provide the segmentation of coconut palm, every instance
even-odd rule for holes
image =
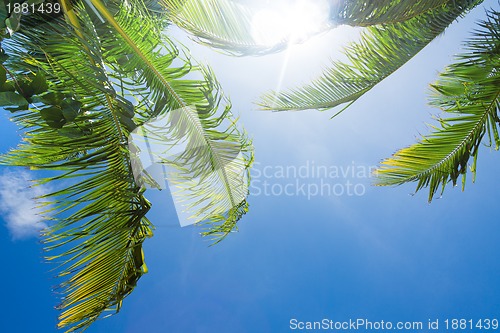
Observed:
[[[5,33],[2,42],[2,65],[0,69],[0,105],[12,113],[12,119],[23,131],[23,143],[0,158],[2,164],[44,170],[44,178],[38,179],[35,185],[49,183],[54,191],[44,197],[45,215],[52,223],[42,236],[48,261],[54,262],[61,282],[57,290],[62,297],[59,327],[72,331],[84,330],[104,313],[119,312],[125,297],[130,294],[146,270],[142,243],[153,234],[154,225],[145,217],[151,206],[145,196],[145,187],[156,185],[153,177],[146,172],[138,176],[133,171],[141,161],[130,143],[130,135],[161,116],[167,121],[161,131],[142,134],[165,143],[165,152],[158,156],[157,162],[175,170],[171,179],[187,203],[185,208],[197,224],[204,225],[202,234],[218,242],[236,228],[237,221],[247,212],[248,172],[253,156],[251,144],[231,113],[231,105],[224,96],[210,68],[196,64],[182,48],[170,40],[164,29],[171,23],[168,13],[155,2],[142,1],[72,2],[65,0],[58,2],[37,3],[33,13],[3,12]],[[186,147],[184,151],[169,155],[167,150],[182,143]],[[48,5],[61,9],[61,15],[47,14]]]
[[[62,16],[38,12],[25,15],[4,10],[0,14],[7,36],[2,42],[2,65],[0,69],[0,105],[14,114],[12,118],[24,131],[24,143],[1,158],[1,163],[47,170],[47,177],[39,180],[38,184],[50,182],[57,190],[47,196],[46,213],[54,221],[43,237],[49,260],[57,263],[62,282],[58,290],[62,295],[60,326],[72,331],[84,330],[105,312],[117,312],[142,275],[147,272],[142,247],[144,240],[152,235],[153,226],[145,216],[151,206],[144,195],[146,186],[158,186],[153,176],[145,172],[136,178],[137,153],[128,138],[158,117],[166,117],[166,128],[151,129],[143,136],[165,144],[167,153],[157,157],[160,163],[178,171],[170,174],[197,223],[211,227],[202,234],[214,236],[216,243],[236,227],[236,223],[247,210],[248,170],[252,161],[251,146],[244,132],[240,130],[211,70],[193,62],[183,48],[168,37],[168,25],[175,24],[189,32],[196,41],[236,56],[263,55],[285,49],[291,42],[304,41],[307,36],[284,35],[272,43],[256,38],[251,26],[258,9],[242,0],[138,0],[118,1],[86,0],[82,2],[61,0]],[[265,109],[276,110],[328,109],[352,103],[408,61],[458,18],[479,4],[479,0],[362,1],[346,0],[331,2],[328,19],[309,36],[345,24],[366,28],[360,40],[346,48],[347,61],[333,61],[323,75],[309,85],[287,91],[266,93],[259,104]],[[471,53],[449,68],[434,86],[437,94],[433,102],[447,111],[466,115],[442,120],[442,128],[412,147],[403,150],[385,162],[379,173],[380,185],[418,181],[418,189],[429,185],[432,197],[438,187],[465,174],[467,161],[477,157],[477,148],[486,131],[498,142],[498,12],[493,10],[469,44]],[[188,148],[179,155],[169,158],[168,149],[182,143]],[[28,0],[27,4],[41,4],[36,0]]]

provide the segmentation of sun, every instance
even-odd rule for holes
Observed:
[[[260,44],[272,46],[286,40],[293,43],[302,42],[310,36],[323,30],[328,25],[329,19],[330,8],[328,0],[298,0],[294,1],[274,1],[269,5],[255,13],[252,22],[252,33],[254,40]]]

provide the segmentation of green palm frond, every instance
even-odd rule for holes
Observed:
[[[247,210],[248,205],[245,199],[248,192],[248,172],[253,159],[252,147],[245,134],[236,128],[236,122],[230,111],[230,105],[224,106],[219,105],[225,100],[219,92],[220,87],[209,68],[199,68],[198,74],[204,75],[202,80],[184,78],[185,74],[195,72],[196,68],[187,62],[180,68],[173,70],[167,67],[171,61],[168,57],[155,57],[161,49],[165,49],[169,45],[154,45],[154,39],[148,43],[144,43],[143,30],[148,29],[147,22],[139,22],[130,14],[140,9],[124,5],[122,10],[117,16],[114,25],[126,39],[109,47],[118,52],[122,49],[130,55],[129,60],[122,66],[125,71],[140,68],[142,72],[138,79],[150,89],[148,98],[155,107],[152,116],[164,114],[168,111],[180,110],[176,114],[176,124],[173,128],[183,128],[183,134],[188,143],[186,154],[181,157],[188,163],[182,167],[189,170],[180,178],[187,180],[196,177],[199,183],[186,187],[184,196],[194,198],[195,202],[204,204],[190,206],[190,211],[197,222],[212,224],[214,228],[203,233],[207,235],[214,235],[217,241],[223,238],[234,228],[236,223]],[[180,139],[174,130],[174,135],[166,134],[163,140],[167,148]],[[114,20],[105,13],[103,7],[99,5],[99,0],[91,0],[109,21]],[[210,174],[210,181],[201,176],[206,176]],[[174,161],[163,161],[168,164]],[[143,15],[139,12],[135,15]]]
[[[239,56],[250,55],[261,55],[276,52],[285,49],[288,45],[288,40],[277,41],[276,45],[267,45],[255,39],[253,31],[253,19],[256,13],[256,8],[229,0],[210,0],[206,1],[194,0],[160,0],[170,13],[172,22],[192,35],[197,42],[220,50],[226,53]]]
[[[217,243],[221,240],[235,227],[238,220],[247,210],[246,196],[248,191],[249,181],[249,176],[241,177],[246,171],[248,164],[238,138],[240,134],[236,132],[219,133],[204,129],[212,125],[205,124],[209,119],[197,116],[197,109],[188,107],[168,112],[166,116],[141,126],[138,139],[134,138],[134,145],[141,144],[139,150],[147,150],[146,146],[150,147],[148,152],[151,159],[165,166],[165,172],[174,198],[183,208],[192,213],[183,223],[200,223],[206,225],[218,225],[209,230],[203,234],[214,236]]]
[[[395,153],[392,158],[385,160],[377,172],[378,185],[396,185],[414,181],[417,182],[417,191],[425,187],[429,187],[429,201],[431,201],[439,187],[444,191],[446,184],[451,181],[454,185],[462,175],[462,186],[464,186],[467,172],[469,159],[473,159],[471,170],[475,177],[477,154],[483,138],[487,133],[490,144],[494,143],[497,150],[500,145],[500,138],[498,132],[500,121],[500,12],[490,11],[488,21],[480,23],[480,30],[475,31],[474,37],[467,42],[468,53],[459,57],[459,61],[447,68],[436,84],[432,85],[435,93],[430,103],[454,115],[440,120],[442,126],[421,139],[416,144]]]
[[[469,0],[454,1],[404,22],[370,27],[362,34],[360,41],[352,44],[346,48],[344,52],[349,62],[333,61],[321,76],[308,85],[286,91],[266,93],[259,103],[263,109],[280,111],[316,109],[323,110],[332,108],[345,103],[352,103],[380,82],[402,66],[426,46],[459,16],[476,5],[479,1]]]
[[[396,0],[383,0],[379,1],[338,1],[336,10],[332,12],[332,21],[341,24],[345,24],[353,26],[369,26],[379,24],[387,24],[406,21],[414,17],[424,13],[430,10],[436,9],[449,2],[454,2],[449,0],[418,0],[414,1]]]
[[[245,4],[231,0],[161,0],[171,14],[171,18],[174,23],[191,34],[197,42],[218,49],[223,52],[238,56],[253,55],[262,55],[283,50],[287,47],[292,40],[286,37],[272,45],[267,45],[256,39],[253,32],[255,15],[261,10],[268,7],[257,4]],[[382,23],[387,24],[405,21],[425,12],[441,6],[451,0],[432,0],[406,1],[384,0],[382,1],[337,1],[329,3],[328,21],[316,33],[325,31],[341,24],[356,26],[369,26]],[[284,11],[295,3],[291,0],[288,5],[283,4],[278,10]],[[309,5],[314,6],[322,2],[318,1]]]
[[[119,310],[122,301],[134,288],[138,280],[147,270],[143,260],[142,245],[144,239],[152,234],[152,227],[145,217],[150,205],[143,195],[143,190],[135,184],[131,171],[129,157],[123,142],[129,130],[119,119],[124,112],[119,106],[111,83],[106,77],[104,69],[91,60],[98,57],[99,51],[95,44],[85,43],[74,35],[71,27],[59,25],[44,25],[43,36],[33,31],[16,34],[12,43],[7,50],[10,54],[23,57],[26,63],[46,73],[49,83],[49,92],[36,97],[30,110],[16,113],[12,119],[27,131],[25,142],[1,158],[2,164],[28,166],[34,169],[57,170],[62,174],[44,179],[39,182],[50,182],[61,189],[47,196],[52,205],[53,224],[44,234],[43,242],[51,253],[48,259],[59,264],[58,276],[67,278],[58,289],[64,296],[59,308],[63,310],[60,319],[59,327],[70,327],[69,331],[83,329],[96,320],[104,310]],[[46,58],[25,58],[23,50],[36,54],[46,53]]]
[[[44,86],[37,82],[46,77],[46,89],[11,93],[22,94],[31,107],[27,110],[16,111],[11,118],[27,131],[24,143],[1,158],[0,163],[58,172],[53,176],[42,179],[40,183],[51,182],[57,190],[46,197],[51,203],[47,211],[54,221],[43,237],[49,260],[58,263],[58,276],[64,280],[58,289],[62,296],[59,327],[74,331],[84,330],[105,312],[112,314],[120,310],[123,299],[132,292],[141,276],[147,272],[142,249],[143,240],[152,235],[153,227],[145,216],[151,205],[143,195],[145,190],[134,176],[132,165],[133,156],[128,148],[128,138],[132,132],[155,117],[181,109],[183,134],[199,148],[194,155],[184,154],[197,169],[188,171],[205,180],[183,194],[205,205],[193,207],[191,213],[201,217],[197,221],[210,226],[203,234],[214,236],[217,242],[235,228],[236,223],[247,210],[248,172],[253,157],[250,143],[243,132],[238,129],[229,106],[221,106],[225,100],[210,70],[193,65],[161,32],[162,18],[149,15],[141,3],[125,2],[112,13],[98,1],[91,2],[106,22],[99,20],[86,5],[75,5],[72,9],[71,25],[61,20],[20,29],[4,47],[10,58],[4,63],[17,77],[27,77],[25,86]],[[226,162],[228,155],[234,158]]]

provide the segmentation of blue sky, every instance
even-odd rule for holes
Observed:
[[[348,181],[364,190],[363,195],[315,195],[308,200],[304,195],[256,195],[264,180],[277,189],[296,182],[292,177],[264,177],[264,170],[276,172],[283,168],[298,169],[307,164],[347,170],[352,167],[369,168],[398,149],[413,143],[418,133],[426,133],[426,125],[438,111],[426,105],[428,85],[461,48],[461,43],[474,26],[474,21],[484,15],[484,7],[496,6],[497,1],[490,0],[454,25],[403,68],[376,87],[341,115],[329,121],[332,111],[318,112],[273,113],[258,111],[253,103],[260,94],[279,85],[284,59],[289,57],[283,78],[283,87],[315,77],[349,35],[347,30],[325,34],[284,53],[258,58],[229,58],[194,45],[193,57],[210,62],[254,143],[257,162],[249,212],[240,223],[240,230],[216,246],[208,247],[210,243],[199,236],[200,229],[193,227],[179,228],[173,203],[166,192],[149,191],[147,195],[154,205],[148,217],[157,227],[154,237],[146,242],[145,253],[150,272],[143,277],[132,295],[127,298],[119,315],[95,323],[87,332],[93,333],[166,332],[290,332],[290,319],[302,321],[320,321],[325,318],[336,321],[363,318],[373,321],[417,321],[462,319],[500,318],[500,273],[498,191],[498,153],[484,146],[480,152],[476,184],[468,182],[465,192],[448,186],[443,197],[428,204],[425,190],[413,196],[414,184],[393,188],[374,188],[369,177],[326,177],[323,181],[344,186]],[[42,250],[36,238],[19,239],[6,227],[0,230],[3,273],[0,278],[3,287],[1,332],[56,332],[57,298],[51,291],[53,281],[50,265],[42,263]],[[3,139],[0,144],[2,153],[14,146],[19,138],[5,111],[0,120]],[[29,207],[12,203],[4,207],[3,224],[7,225],[12,207],[29,212]],[[307,186],[321,182],[317,176],[299,179]]]

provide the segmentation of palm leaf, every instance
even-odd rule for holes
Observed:
[[[454,2],[449,0],[418,0],[414,1],[396,0],[366,1],[353,1],[345,0],[343,1],[338,1],[336,10],[333,10],[332,21],[341,24],[345,24],[353,26],[369,26],[379,24],[387,24],[407,21],[412,18],[431,10],[436,9],[449,2]]]
[[[309,84],[302,87],[280,92],[273,92],[265,94],[259,103],[263,109],[274,110],[278,111],[315,109],[326,110],[345,103],[352,103],[407,62],[437,36],[460,15],[477,5],[478,1],[467,0],[449,2],[445,5],[419,15],[405,22],[370,27],[363,33],[359,42],[354,43],[345,49],[345,53],[349,62],[333,61],[329,67],[320,77]]]
[[[490,144],[495,143],[495,148],[499,149],[500,139],[498,132],[500,109],[500,12],[491,10],[488,21],[479,23],[480,30],[475,31],[474,37],[467,42],[468,53],[463,55],[441,75],[437,83],[432,86],[435,92],[430,103],[454,115],[440,120],[441,126],[414,145],[396,152],[393,157],[383,161],[377,173],[378,185],[394,185],[417,181],[417,191],[425,187],[429,187],[429,200],[430,202],[441,185],[443,191],[448,182],[455,184],[461,175],[464,187],[468,166],[468,161],[472,158],[471,172],[475,175],[479,146],[487,133]]]
[[[176,109],[189,109],[189,117],[185,121],[190,127],[186,134],[194,142],[202,141],[203,147],[194,158],[200,167],[198,176],[212,178],[210,183],[200,183],[197,189],[186,194],[216,206],[209,213],[192,212],[204,217],[199,222],[208,222],[212,228],[203,233],[214,235],[218,241],[235,228],[235,224],[247,210],[246,195],[248,191],[247,175],[252,156],[250,143],[237,128],[228,106],[219,111],[219,104],[224,100],[210,71],[193,66],[189,60],[180,58],[180,53],[166,37],[161,35],[162,18],[150,16],[141,4],[124,4],[115,11],[116,18],[98,1],[93,4],[107,21],[103,23],[82,5],[72,7],[71,25],[59,20],[22,29],[5,46],[10,57],[6,64],[15,74],[45,73],[49,91],[28,97],[32,108],[14,113],[13,120],[27,130],[25,143],[1,158],[0,163],[60,172],[53,176],[42,179],[41,183],[51,182],[60,189],[47,196],[52,205],[47,212],[53,214],[53,225],[45,232],[43,242],[51,253],[48,259],[58,263],[59,277],[67,279],[58,288],[63,297],[59,327],[74,331],[84,330],[105,312],[119,312],[123,299],[133,290],[139,279],[147,270],[143,260],[142,245],[144,239],[152,234],[152,226],[145,216],[150,205],[143,195],[144,189],[134,177],[131,152],[127,149],[128,137],[140,125]],[[234,164],[220,164],[229,148],[231,152],[238,151],[238,172],[231,173]],[[216,197],[222,194],[235,200],[206,201],[212,196]],[[225,178],[211,174],[222,167],[226,174]],[[194,113],[187,105],[195,107]]]
[[[161,0],[170,13],[173,23],[190,33],[197,42],[220,50],[226,53],[239,56],[252,55],[262,55],[283,50],[294,40],[290,35],[270,46],[255,38],[253,22],[256,15],[261,10],[270,7],[257,4],[245,4],[231,0]],[[384,24],[405,21],[427,11],[440,7],[450,0],[432,0],[406,1],[385,0],[381,1],[337,1],[329,3],[328,21],[314,33],[319,33],[339,25],[344,24],[355,26],[367,26],[384,23]],[[277,9],[283,11],[287,9],[285,5]],[[311,2],[310,6],[315,6],[316,2]],[[291,2],[288,7],[295,5]]]
[[[220,107],[225,98],[219,93],[220,87],[209,69],[199,68],[198,74],[203,74],[203,80],[196,80],[183,78],[188,72],[193,73],[192,65],[186,62],[180,69],[173,70],[168,67],[172,59],[156,56],[162,50],[171,49],[171,44],[156,45],[153,40],[144,42],[144,30],[149,31],[148,21],[137,22],[129,12],[137,12],[136,16],[143,16],[139,8],[125,5],[115,18],[111,17],[99,0],[90,0],[102,14],[115,28],[125,40],[108,45],[109,49],[130,54],[129,61],[122,65],[125,72],[137,68],[141,70],[138,80],[150,89],[147,99],[154,105],[154,116],[177,110],[175,117],[181,116],[182,120],[177,119],[177,125],[184,129],[183,136],[189,141],[186,152],[182,157],[187,164],[182,167],[189,170],[180,177],[190,185],[185,188],[183,197],[194,198],[199,205],[187,206],[196,223],[204,222],[213,225],[212,229],[205,232],[204,235],[214,235],[218,242],[234,228],[236,223],[247,210],[248,205],[245,199],[248,190],[249,168],[253,160],[252,148],[245,134],[238,129],[230,111],[230,106]],[[171,146],[179,141],[178,132],[174,131],[162,138],[166,147]],[[196,187],[189,181],[194,177],[198,179]],[[152,29],[155,21],[151,21]],[[168,164],[173,161],[163,161]]]
[[[248,6],[234,2],[230,0],[211,0],[207,1],[189,0],[162,0],[162,2],[169,11],[173,22],[178,26],[192,34],[197,42],[215,48],[221,49],[230,54],[234,55],[263,54],[275,52],[284,49],[287,44],[285,40],[277,45],[263,45],[253,37],[252,28],[252,19],[255,14],[255,10]]]
[[[143,194],[143,190],[137,186],[131,173],[130,160],[122,142],[129,130],[118,119],[123,110],[117,107],[117,99],[113,97],[112,83],[106,79],[105,71],[90,60],[97,58],[98,52],[90,43],[84,44],[67,25],[44,25],[43,36],[34,30],[17,33],[7,51],[12,55],[16,55],[28,64],[45,72],[50,79],[49,92],[33,100],[33,109],[16,114],[12,119],[22,127],[27,129],[25,143],[1,158],[1,164],[28,166],[34,169],[57,170],[63,174],[40,180],[39,183],[51,182],[61,189],[47,196],[52,205],[53,224],[44,234],[46,249],[53,252],[47,259],[59,262],[59,276],[68,278],[58,289],[64,296],[59,308],[64,310],[60,317],[59,327],[67,327],[72,331],[86,328],[105,310],[119,310],[122,301],[134,288],[138,280],[147,270],[143,260],[142,245],[144,239],[152,234],[152,227],[145,216],[150,206]],[[47,120],[47,116],[55,116],[62,102],[55,106],[48,102],[56,96],[66,96],[80,107],[75,118],[68,117],[63,127],[59,129]],[[21,52],[26,51],[32,54],[46,53],[46,59],[26,58]],[[11,62],[10,68],[17,67]]]
[[[190,33],[197,42],[210,47],[218,49],[225,53],[237,56],[258,55],[262,55],[277,52],[286,48],[293,39],[291,36],[283,36],[283,39],[271,44],[261,41],[255,36],[253,22],[255,16],[259,11],[259,6],[254,6],[240,3],[230,0],[162,0],[162,2],[170,12],[171,18],[173,23]],[[328,22],[325,22],[324,26],[319,28],[318,31],[311,33],[319,33],[329,28]]]

